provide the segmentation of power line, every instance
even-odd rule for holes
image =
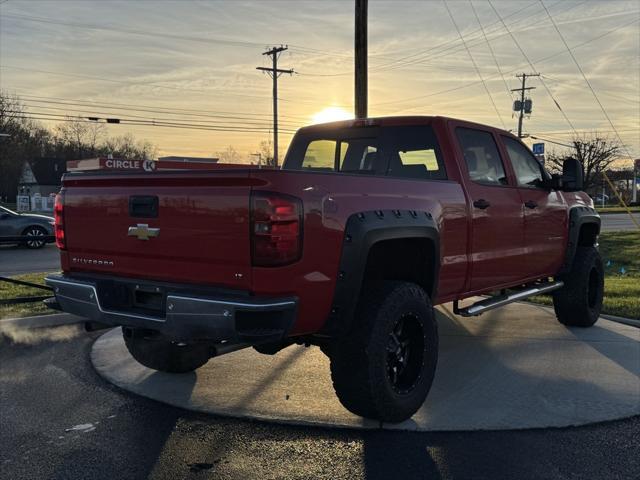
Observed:
[[[500,15],[497,10],[494,6],[491,0],[487,0],[489,4],[514,42],[518,49],[534,71],[536,70],[535,65],[531,61],[511,31],[507,26],[503,19]],[[558,101],[554,97],[550,90],[542,78],[538,78],[558,109],[561,113],[566,121],[573,130],[575,130],[575,128],[570,120],[561,107]]]
[[[138,115],[129,112],[145,112],[178,117],[191,117],[202,118],[221,119],[230,123],[236,123],[240,122],[248,124],[269,124],[269,119],[263,118],[217,115],[186,113],[177,113],[158,110],[117,107],[113,107],[107,106],[103,107],[92,105],[87,105],[62,102],[51,102],[40,100],[27,100],[21,102],[28,107],[49,110],[57,110],[79,112],[90,112],[102,115],[128,115],[132,117],[137,117]],[[300,122],[285,121],[284,124],[298,126]],[[103,110],[116,110],[116,113],[112,112],[105,113]],[[150,118],[148,115],[139,118]]]
[[[162,118],[154,117],[150,119],[149,116],[136,115],[131,113],[111,112],[106,112],[94,110],[80,109],[56,106],[33,105],[26,102],[24,104],[28,109],[35,108],[43,110],[52,110],[65,112],[84,113],[83,117],[92,116],[104,116],[102,115],[121,117],[126,116],[130,118],[159,121],[167,121],[171,122],[180,121],[189,121],[182,118]],[[270,123],[266,120],[263,121],[254,119],[253,121],[249,120],[226,120],[226,125],[233,126],[237,125],[244,126],[257,126],[269,128]]]
[[[189,124],[177,122],[168,122],[149,120],[125,119],[115,119],[119,122],[107,122],[110,123],[116,123],[122,125],[173,128],[195,130],[213,131],[243,133],[268,132],[270,128],[248,127],[231,127],[217,126],[202,124]],[[15,111],[6,113],[15,113],[14,118],[18,118],[34,120],[65,122],[90,123],[95,124],[96,120],[89,120],[89,117],[72,117],[60,114],[53,114],[37,112],[25,114],[24,112]],[[289,133],[295,133],[295,130],[283,130]]]
[[[374,106],[403,103],[430,97],[466,88],[480,84],[480,81],[475,81],[459,86],[429,94],[412,97],[409,97],[371,104]],[[635,19],[629,22],[626,22],[604,33],[573,46],[572,49],[576,49],[598,40],[606,36],[619,31],[621,29],[639,22],[639,19]],[[537,59],[532,63],[539,63],[559,56],[565,54],[564,48],[563,50],[541,58]],[[515,73],[522,69],[523,65],[504,73]],[[499,76],[495,74],[485,78],[490,79],[494,79]],[[422,106],[418,106],[416,107],[411,107],[411,109],[422,108]]]
[[[629,151],[622,141],[622,140],[608,114],[605,108],[598,97],[594,89],[585,74],[583,70],[559,29],[549,11],[542,0],[540,0],[540,4],[544,9],[569,54],[574,62],[586,84],[589,88],[599,106],[608,122],[616,134],[622,148],[626,151],[629,158],[633,158]]]
[[[444,4],[447,11],[455,28],[459,35],[466,49],[470,59],[479,77],[499,119],[502,125],[506,130],[506,126],[499,111],[483,77],[472,55],[470,50],[467,45],[457,24],[448,5],[447,0],[444,0]]]
[[[245,118],[245,116],[266,117],[272,118],[272,114],[263,113],[211,110],[188,109],[184,108],[168,107],[133,104],[128,103],[100,102],[88,100],[82,100],[57,97],[41,96],[25,94],[19,94],[20,99],[25,98],[29,101],[48,104],[54,104],[78,106],[86,106],[113,109],[162,113],[168,113],[179,112],[178,115],[187,115],[213,117],[228,118]],[[284,118],[306,120],[306,118],[296,116],[284,115]]]
[[[477,21],[479,25],[486,43],[490,51],[494,61],[497,69],[503,81],[505,88],[510,99],[514,98],[506,81],[506,79],[501,69],[494,51],[488,38],[486,34],[483,26],[481,22],[472,0],[469,0],[470,5]]]
[[[633,99],[623,95],[619,95],[614,93],[608,92],[600,92],[600,95],[608,96],[609,97],[618,99],[625,102],[640,103],[640,93],[637,98]],[[567,81],[551,77],[545,74],[544,75],[540,74],[543,78],[554,83],[558,83],[564,85],[565,87],[579,90],[583,91],[583,88],[578,86],[569,84]],[[561,53],[565,53],[564,51]]]

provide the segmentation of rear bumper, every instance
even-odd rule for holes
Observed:
[[[258,343],[276,341],[285,337],[295,322],[297,307],[296,297],[278,298],[265,298],[240,295],[190,294],[186,287],[174,288],[165,285],[153,284],[153,289],[162,299],[162,309],[149,314],[141,313],[139,309],[123,307],[108,307],[109,289],[106,285],[127,285],[135,283],[125,279],[120,283],[111,279],[107,283],[97,280],[73,278],[65,275],[51,275],[46,278],[46,283],[53,288],[56,299],[63,311],[84,317],[91,321],[111,325],[154,330],[175,339],[186,340],[196,339],[217,342],[235,342]]]

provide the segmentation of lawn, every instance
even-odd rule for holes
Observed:
[[[25,316],[57,313],[45,306],[41,301],[33,302],[8,305],[0,305],[0,318],[12,318]],[[27,297],[46,296],[49,292],[40,289],[18,285],[2,281],[0,281],[0,300],[21,297]],[[12,278],[38,284],[44,285],[44,277],[48,274],[44,273],[34,273],[14,276]]]
[[[605,266],[605,287],[603,313],[640,320],[640,233],[632,231],[624,232],[606,232],[600,235],[599,239],[601,255]],[[551,296],[538,296],[531,298],[534,302],[552,306]]]

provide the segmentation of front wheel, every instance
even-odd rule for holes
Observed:
[[[560,278],[565,284],[562,288],[554,292],[553,297],[554,308],[558,321],[567,326],[590,327],[598,320],[602,308],[604,287],[604,267],[598,250],[592,246],[587,247],[578,247],[571,270]]]
[[[211,356],[209,346],[205,344],[187,344],[180,342],[172,341],[157,333],[152,333],[137,329],[123,328],[124,341],[128,350],[135,360],[146,367],[163,372],[174,373],[184,373],[193,371],[207,363]]]
[[[343,405],[354,414],[382,421],[399,422],[410,418],[423,404],[430,389],[434,377],[438,355],[438,338],[437,325],[429,298],[421,287],[412,283],[391,281],[366,290],[361,297],[354,320],[354,329],[331,346],[331,374],[336,394]]]

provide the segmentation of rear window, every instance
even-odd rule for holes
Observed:
[[[343,129],[296,136],[288,152],[283,168],[290,170],[321,171],[421,179],[447,179],[441,153],[434,133],[430,126],[400,126],[398,127],[374,127]]]

